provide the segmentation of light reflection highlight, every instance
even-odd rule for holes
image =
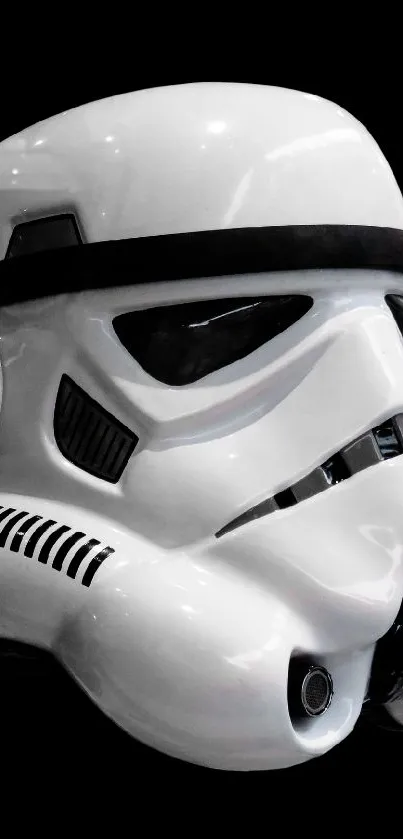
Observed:
[[[224,132],[227,126],[225,122],[223,121],[213,121],[209,123],[208,122],[207,130],[211,133],[215,134],[219,134]]]
[[[291,157],[307,151],[316,151],[321,148],[326,148],[327,146],[348,141],[358,143],[362,143],[362,138],[356,130],[351,128],[347,129],[336,129],[305,137],[299,138],[289,144],[283,145],[266,154],[265,159],[271,162],[275,161],[284,157]]]
[[[251,183],[253,172],[253,168],[250,168],[243,177],[237,187],[231,204],[227,212],[224,217],[223,223],[224,227],[230,226],[233,222],[235,217],[239,211],[241,209]]]

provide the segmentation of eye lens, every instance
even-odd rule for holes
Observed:
[[[197,302],[155,308],[144,311],[127,313],[116,317],[112,323],[121,342],[147,373],[163,383],[173,386],[187,385],[246,356],[299,320],[313,305],[313,299],[304,295],[266,297],[261,299],[251,298]]]

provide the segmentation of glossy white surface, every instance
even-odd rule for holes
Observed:
[[[240,84],[195,83],[145,90],[94,102],[42,122],[0,144],[0,188],[2,195],[0,214],[0,258],[4,255],[10,233],[10,220],[74,209],[88,241],[237,227],[296,224],[364,224],[403,228],[403,209],[399,190],[390,168],[373,139],[358,121],[338,106],[316,96],[280,88]]]
[[[0,421],[0,505],[51,518],[111,546],[115,552],[101,565],[90,588],[51,567],[57,544],[46,565],[9,550],[18,522],[0,550],[0,632],[50,648],[105,712],[135,737],[172,755],[223,769],[262,769],[289,766],[326,752],[350,732],[360,712],[370,671],[374,644],[393,622],[403,597],[403,456],[371,467],[316,497],[246,525],[217,541],[215,532],[243,511],[294,483],[366,430],[403,411],[403,342],[383,295],[403,291],[403,276],[379,271],[308,271],[158,284],[62,296],[0,309],[0,350],[4,392]],[[277,89],[232,85],[193,85],[138,93],[86,106],[30,129],[0,145],[0,216],[4,254],[13,221],[65,208],[76,210],[88,240],[231,226],[331,222],[403,226],[402,200],[389,168],[368,133],[346,113],[318,98]],[[246,358],[184,388],[171,388],[150,378],[118,342],[111,323],[116,313],[172,302],[245,295],[303,292],[314,296],[314,306],[302,320]],[[116,486],[95,478],[63,459],[52,434],[55,399],[62,373],[67,373],[89,394],[139,435],[140,443]],[[308,653],[330,669],[336,691],[329,709],[322,717],[292,724],[287,705],[288,666],[294,653]]]
[[[138,289],[92,293],[3,308],[0,318],[1,349],[6,396],[1,413],[0,504],[46,516],[92,535],[115,549],[87,589],[64,574],[9,550],[14,528],[1,555],[1,632],[50,647],[104,711],[140,740],[173,755],[224,769],[259,769],[291,765],[328,750],[350,732],[360,711],[370,670],[374,642],[391,626],[403,596],[403,456],[368,469],[319,496],[249,524],[217,541],[214,532],[245,509],[296,481],[362,431],[403,410],[403,343],[383,296],[388,291],[403,291],[403,282],[398,276],[380,272],[364,273],[307,272],[294,275],[294,288],[314,294],[316,303],[304,320],[246,359],[183,389],[169,388],[148,378],[122,347],[112,344],[110,325],[114,312],[138,304]],[[107,409],[139,433],[141,442],[117,485],[106,484],[65,461],[54,443],[52,426],[55,397],[62,372],[67,372]],[[287,706],[287,678],[290,656],[297,651],[310,653],[328,667],[336,686],[332,705],[323,717],[292,725]],[[164,301],[171,290],[157,286],[141,288],[141,305]],[[268,277],[249,277],[251,295],[268,291]],[[181,282],[171,292],[176,299],[192,297],[193,282]],[[225,295],[239,293],[239,278],[226,280]],[[104,342],[92,326],[99,321]]]

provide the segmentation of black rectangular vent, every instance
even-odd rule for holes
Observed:
[[[64,374],[61,380],[56,401],[54,419],[54,433],[57,444],[64,457],[78,467],[101,479],[115,483],[119,480],[125,467],[139,440],[138,436],[124,425],[92,398],[68,376]]]
[[[40,252],[80,245],[82,241],[76,219],[73,214],[58,214],[23,222],[14,227],[5,257],[7,259],[35,254]]]

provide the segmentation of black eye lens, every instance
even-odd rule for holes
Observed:
[[[312,298],[303,294],[262,298],[242,298],[179,304],[123,314],[114,319],[113,326],[121,342],[147,373],[163,383],[173,386],[178,386],[190,384],[215,371],[246,356],[299,320],[313,305]]]

